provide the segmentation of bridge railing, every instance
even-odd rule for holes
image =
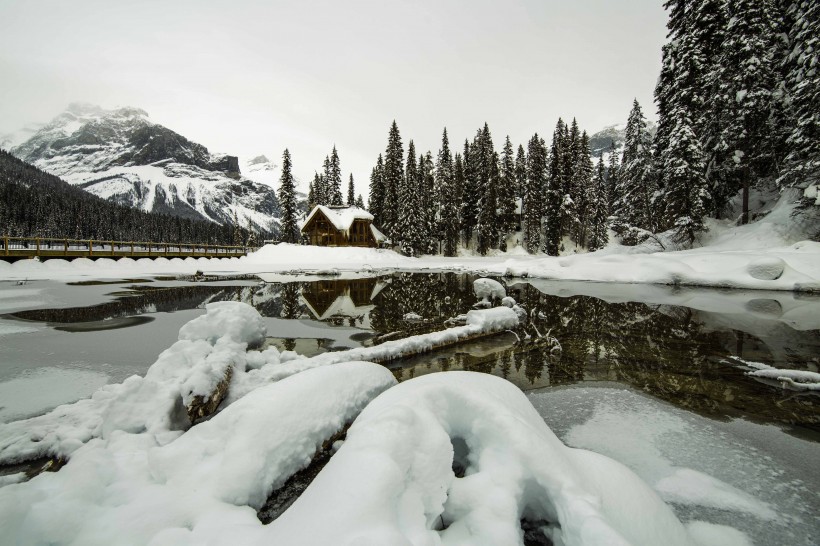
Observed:
[[[4,256],[55,256],[122,257],[135,256],[140,257],[189,256],[229,257],[245,255],[254,249],[246,246],[214,245],[195,243],[163,243],[155,242],[57,238],[0,236],[0,259]]]

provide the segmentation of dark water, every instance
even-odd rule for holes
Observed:
[[[526,309],[529,318],[518,330],[402,361],[390,367],[399,380],[438,371],[462,369],[490,373],[506,378],[524,390],[592,381],[622,382],[678,406],[718,419],[742,416],[759,422],[783,424],[797,434],[816,438],[820,430],[820,395],[791,391],[747,377],[733,356],[784,368],[817,370],[820,352],[820,333],[811,316],[820,316],[820,298],[786,294],[645,287],[617,287],[584,283],[508,282],[506,291]],[[112,301],[87,307],[23,311],[13,315],[15,319],[41,322],[70,333],[127,328],[144,323],[161,313],[200,308],[212,301],[243,301],[256,307],[263,316],[287,320],[269,331],[269,344],[309,355],[340,348],[334,330],[349,329],[347,346],[369,345],[444,328],[447,319],[469,311],[477,301],[471,288],[475,275],[438,274],[400,274],[366,279],[273,283],[190,283],[165,286],[156,282],[123,285]],[[411,312],[422,319],[404,318]],[[559,344],[546,342],[552,336]]]

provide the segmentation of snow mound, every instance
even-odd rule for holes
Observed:
[[[356,419],[339,451],[294,505],[270,526],[273,544],[438,544],[505,545],[522,544],[521,518],[531,522],[557,545],[688,545],[694,542],[667,505],[626,467],[608,458],[588,451],[567,448],[550,430],[523,394],[512,384],[500,378],[472,372],[449,372],[426,375],[400,384],[377,397]],[[453,467],[463,467],[463,477],[456,477]]]
[[[767,256],[754,259],[749,262],[746,266],[746,270],[753,278],[761,280],[775,280],[781,277],[784,271],[786,264],[781,258],[774,256]]]
[[[23,484],[7,483],[0,491],[0,526],[6,543],[22,544],[254,544],[271,532],[258,521],[255,510],[290,476],[308,464],[320,446],[360,412],[370,400],[396,382],[387,369],[370,363],[353,362],[306,372],[259,389],[165,445],[148,432],[126,434],[121,432],[103,440],[92,441],[76,451],[67,465],[57,473],[44,473]]]
[[[506,297],[506,290],[502,284],[492,279],[486,278],[478,278],[473,283],[473,287],[475,296],[486,302],[492,299],[501,299]]]

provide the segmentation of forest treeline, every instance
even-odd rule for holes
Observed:
[[[0,150],[0,235],[129,241],[174,242],[213,244],[246,244],[251,236],[246,229],[236,226],[219,224],[156,213],[150,213],[104,200],[18,159],[4,150]]]
[[[550,144],[537,134],[516,149],[507,136],[499,154],[486,123],[454,153],[445,128],[438,154],[418,153],[411,139],[405,151],[396,121],[391,125],[385,152],[379,156],[371,173],[369,208],[379,226],[405,254],[414,255],[439,251],[454,256],[459,245],[470,246],[482,254],[505,247],[509,235],[520,229],[526,250],[556,255],[567,240],[592,251],[606,244],[610,228],[624,244],[637,244],[653,234],[671,230],[674,241],[689,246],[705,229],[704,217],[725,215],[733,196],[742,194],[741,224],[749,221],[748,189],[765,186],[775,190],[791,186],[804,188],[820,180],[820,2],[805,0],[703,0],[696,2],[667,0],[669,40],[662,50],[662,69],[655,92],[659,123],[656,137],[651,138],[641,106],[635,100],[628,118],[622,154],[610,153],[606,166],[601,155],[595,164],[590,157],[588,136],[575,123],[558,119]],[[335,148],[321,175],[315,175],[308,204],[342,204],[337,152]]]

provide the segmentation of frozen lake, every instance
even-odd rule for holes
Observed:
[[[817,462],[820,458],[820,395],[793,391],[745,375],[744,361],[764,363],[775,367],[817,371],[820,364],[820,297],[776,292],[674,288],[662,286],[530,281],[505,282],[507,290],[531,315],[525,341],[510,333],[402,361],[389,368],[401,380],[438,371],[464,369],[503,376],[525,391],[551,428],[569,445],[598,451],[628,465],[673,506],[681,519],[701,519],[743,528],[758,544],[812,544],[820,534]],[[268,325],[268,344],[307,355],[372,344],[444,328],[445,320],[469,310],[476,301],[472,288],[474,276],[446,273],[396,274],[378,277],[349,279],[271,276],[202,282],[167,278],[149,278],[73,285],[54,281],[0,284],[0,423],[36,415],[56,406],[90,396],[98,387],[142,373],[176,340],[179,327],[202,313],[204,305],[213,301],[244,301],[260,311]],[[547,335],[557,338],[562,350],[549,352],[542,342]]]

